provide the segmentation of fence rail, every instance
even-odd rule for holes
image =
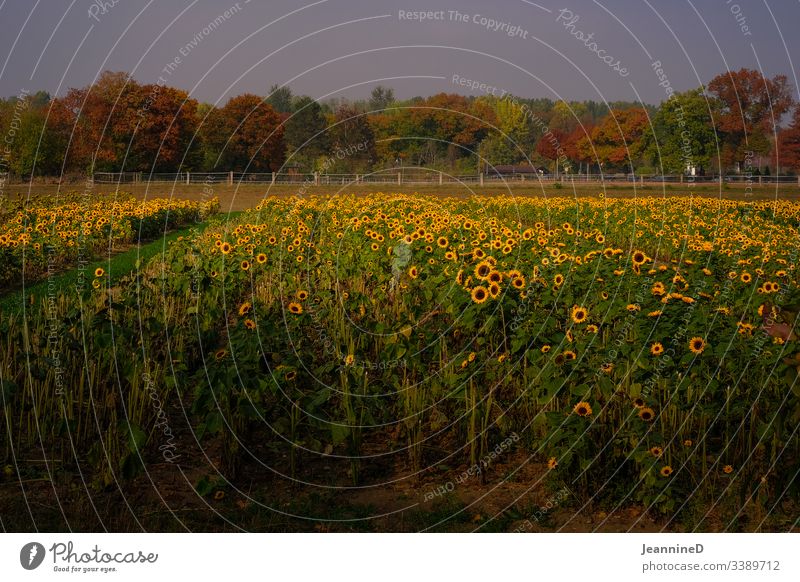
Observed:
[[[548,183],[558,182],[567,183],[596,182],[659,183],[693,184],[698,183],[724,183],[750,185],[777,184],[795,184],[800,186],[800,176],[711,175],[707,176],[612,174],[560,174],[514,173],[510,174],[492,173],[468,175],[453,175],[433,170],[420,172],[418,168],[407,170],[396,170],[359,174],[326,174],[230,172],[180,172],[176,173],[106,172],[95,173],[93,177],[96,183],[107,184],[157,183],[192,184],[226,184],[230,185],[251,184],[291,184],[311,186],[325,185],[378,184],[408,185],[465,184],[479,185],[515,182]]]

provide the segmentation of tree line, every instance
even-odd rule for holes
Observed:
[[[559,101],[490,95],[474,96],[446,93],[403,100],[395,99],[393,89],[378,85],[367,100],[330,99],[320,103],[308,96],[294,95],[289,87],[272,86],[266,96],[251,94],[236,95],[220,106],[199,102],[180,89],[158,84],[141,84],[124,72],[105,72],[90,86],[72,89],[59,98],[41,92],[0,99],[0,124],[5,138],[0,146],[0,173],[23,177],[80,174],[102,171],[160,172],[215,171],[361,173],[388,167],[418,166],[456,173],[490,172],[498,166],[523,165],[557,173],[624,172],[671,174],[741,171],[793,173],[800,170],[800,108],[784,75],[767,78],[757,71],[743,69],[715,76],[707,85],[671,95],[658,106],[631,102]]]

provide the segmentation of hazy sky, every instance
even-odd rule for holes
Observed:
[[[555,99],[638,100],[657,104],[666,97],[668,86],[679,92],[694,87],[729,69],[756,68],[768,75],[784,73],[797,88],[796,66],[800,64],[800,0],[541,0],[457,1],[319,0],[315,1],[261,0],[116,0],[0,0],[0,96],[41,89],[57,94],[89,83],[105,69],[130,71],[139,82],[156,82],[160,75],[168,84],[188,90],[197,99],[214,103],[244,92],[266,93],[269,85],[289,83],[294,91],[322,99],[328,96],[364,97],[378,83],[392,86],[400,99],[445,91],[476,95],[489,91]],[[421,10],[437,11],[430,20],[416,21],[408,14]],[[453,82],[453,75],[487,85],[473,89]],[[651,64],[660,60],[663,69],[660,79]]]

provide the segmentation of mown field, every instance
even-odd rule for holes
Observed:
[[[160,202],[151,200],[110,208],[98,236],[134,240],[116,232],[120,214],[144,220],[135,209],[152,206],[157,232],[201,220],[205,226],[181,235],[127,275],[110,278],[105,268],[89,274],[90,284],[55,297],[34,297],[23,312],[0,312],[0,375],[4,424],[3,528],[27,529],[37,520],[84,530],[107,524],[116,529],[257,529],[271,531],[396,531],[789,530],[797,525],[800,350],[794,330],[800,303],[797,267],[800,203],[790,200],[733,200],[678,191],[650,196],[576,196],[566,189],[541,195],[341,194],[262,196],[244,213],[205,220],[217,210],[208,200]],[[31,261],[40,277],[44,238],[83,220],[79,210],[64,218],[43,208],[22,217],[5,216],[17,244],[8,254]],[[238,209],[242,200],[225,193],[221,210]],[[63,265],[73,259],[69,234],[64,237]],[[93,508],[82,515],[64,507],[76,503]],[[31,495],[45,508],[24,503]]]

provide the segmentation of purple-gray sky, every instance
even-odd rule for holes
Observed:
[[[141,82],[157,82],[160,75],[168,84],[188,90],[197,99],[213,103],[243,92],[266,93],[269,85],[289,83],[294,91],[318,98],[329,96],[365,97],[377,82],[392,86],[399,99],[446,91],[477,95],[481,92],[452,83],[455,75],[522,96],[574,100],[638,100],[657,104],[666,97],[666,83],[676,91],[690,89],[728,69],[755,68],[770,76],[784,72],[797,87],[796,66],[800,64],[800,0],[539,0],[501,0],[495,5],[474,0],[372,0],[266,0],[169,0],[0,0],[0,96],[41,89],[61,95],[69,88],[86,85],[105,69],[129,71]],[[401,18],[400,11],[438,10],[434,20],[422,22]],[[659,79],[650,64],[661,60],[665,77]],[[495,31],[485,19],[496,20]]]

